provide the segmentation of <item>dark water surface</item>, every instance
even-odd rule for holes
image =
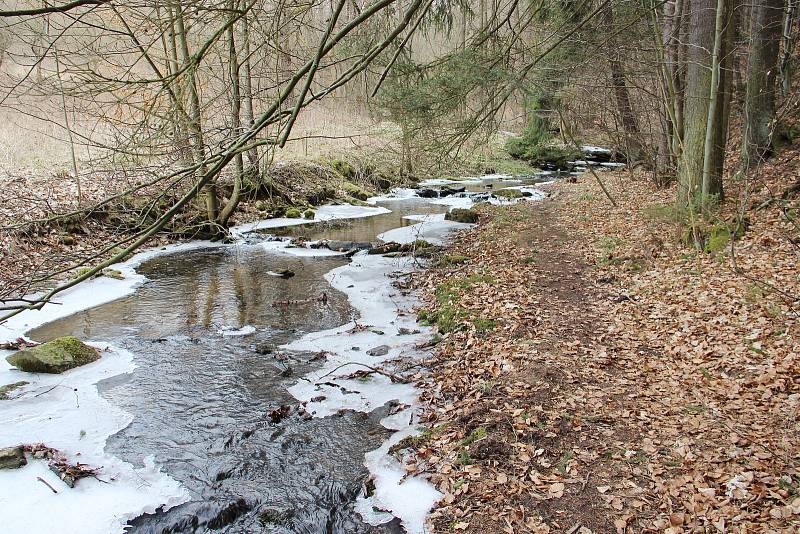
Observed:
[[[67,334],[110,342],[134,353],[137,367],[131,375],[117,377],[101,385],[102,395],[135,416],[131,425],[108,440],[107,451],[139,466],[145,456],[154,455],[156,463],[190,490],[194,500],[169,511],[141,517],[133,522],[131,532],[342,532],[392,532],[361,524],[351,507],[367,474],[362,464],[365,453],[378,447],[389,434],[378,425],[379,415],[349,413],[322,419],[307,419],[296,413],[276,423],[268,414],[284,405],[296,404],[285,388],[316,365],[313,354],[288,355],[259,353],[313,331],[331,328],[348,322],[353,312],[342,293],[331,290],[322,275],[347,261],[341,258],[300,258],[266,253],[255,245],[188,252],[152,259],[138,270],[150,280],[130,296],[63,319],[31,332],[31,337],[42,340]],[[258,330],[250,336],[224,336],[219,331],[250,325]],[[287,267],[297,272],[293,278],[283,279],[268,275],[267,271]],[[318,299],[325,291],[327,303]]]

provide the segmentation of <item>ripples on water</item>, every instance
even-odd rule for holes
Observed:
[[[84,338],[107,341],[134,352],[137,367],[130,376],[115,378],[100,386],[105,397],[135,416],[130,426],[108,440],[107,451],[139,466],[150,454],[165,471],[185,485],[193,495],[192,501],[169,511],[141,517],[133,522],[131,532],[203,532],[214,529],[229,532],[389,532],[361,524],[351,507],[367,474],[363,464],[364,453],[378,447],[387,436],[375,415],[347,413],[335,417],[307,420],[296,413],[274,424],[268,414],[283,405],[295,404],[285,389],[314,366],[315,355],[260,354],[265,345],[279,345],[307,333],[348,323],[353,312],[343,294],[331,290],[322,275],[346,261],[340,258],[298,258],[268,254],[253,246],[205,250],[156,258],[139,269],[151,280],[129,297],[100,306],[50,324],[31,333],[36,340],[71,334]],[[221,336],[220,329],[254,325],[258,331],[252,336]],[[297,275],[284,280],[265,274],[278,268],[292,268]],[[324,291],[328,296],[326,304],[318,299]]]

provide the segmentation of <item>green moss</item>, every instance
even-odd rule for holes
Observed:
[[[519,190],[515,189],[500,189],[493,192],[494,196],[502,198],[511,199],[516,199],[524,197],[523,193]]]
[[[426,429],[418,435],[404,438],[390,448],[389,453],[393,455],[404,449],[418,449],[426,445],[433,437],[433,433],[430,429]]]
[[[480,317],[472,320],[472,322],[475,328],[477,334],[484,334],[494,329],[497,325],[497,321],[490,319],[482,318]]]
[[[330,161],[330,165],[333,169],[335,171],[346,179],[351,179],[355,176],[355,172],[352,165],[343,160],[335,159]]]
[[[303,216],[306,220],[307,219],[311,220],[315,218],[315,214],[314,210],[310,209],[306,209],[308,210],[304,211]]]
[[[102,275],[114,279],[121,280],[126,279],[122,272],[116,269],[107,268],[102,271]]]
[[[461,465],[470,465],[474,463],[474,461],[470,454],[467,450],[462,450],[458,455],[456,460],[456,464]]]
[[[24,349],[11,355],[6,358],[9,363],[21,370],[26,372],[59,373],[97,360],[100,356],[95,349],[86,345],[73,336],[65,336],[37,346]]]
[[[447,305],[443,305],[434,310],[421,310],[418,315],[419,320],[421,324],[429,326],[436,326],[442,334],[452,332],[458,329],[461,323],[459,315],[453,306]]]
[[[290,208],[285,211],[285,217],[290,218],[301,218],[302,215],[299,209],[295,208]]]
[[[10,393],[30,383],[26,381],[17,382],[0,386],[0,400],[8,400],[10,397]]]
[[[435,264],[436,267],[444,267],[458,265],[466,263],[469,261],[469,257],[461,255],[445,255],[437,260]]]
[[[121,280],[125,278],[121,271],[115,269],[107,268],[93,275],[93,277],[107,276],[107,277]],[[76,272],[75,279],[83,276],[90,272],[94,268],[90,267],[80,267]]]
[[[466,437],[462,440],[461,445],[467,446],[479,440],[486,438],[487,434],[486,428],[482,426],[476,428]]]
[[[435,248],[437,247],[425,240],[417,239],[408,246],[408,248],[415,250]]]
[[[360,187],[350,182],[346,181],[342,184],[342,188],[347,195],[361,201],[366,201],[371,195],[367,191]]]
[[[478,222],[479,217],[477,212],[471,209],[455,208],[446,213],[445,218],[447,220],[463,223],[469,223],[473,224]]]

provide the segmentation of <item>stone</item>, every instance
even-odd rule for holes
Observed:
[[[10,394],[17,389],[24,386],[30,382],[24,381],[17,382],[0,386],[0,400],[7,400],[10,398]]]
[[[27,464],[27,462],[22,447],[11,447],[7,448],[0,448],[0,470],[5,469],[17,469]]]
[[[268,274],[272,276],[276,276],[285,279],[287,279],[295,276],[295,272],[289,269],[278,269],[274,271],[270,271]]]
[[[508,188],[506,189],[502,189],[494,191],[494,196],[498,198],[514,199],[521,198],[524,196],[523,192],[517,189],[512,189]]]
[[[295,208],[290,208],[286,210],[285,215],[286,218],[301,218],[302,215],[299,209]]]
[[[389,242],[370,249],[367,254],[385,254],[389,253],[400,252],[403,246],[401,244],[394,242]]]
[[[98,360],[100,356],[97,350],[83,343],[73,336],[64,336],[43,344],[27,348],[10,355],[6,359],[9,363],[22,371],[57,374]]]
[[[382,345],[368,350],[367,353],[370,356],[384,356],[388,354],[389,350],[389,345]]]
[[[277,350],[274,344],[270,342],[258,342],[255,346],[255,351],[260,354],[265,355],[274,353]]]
[[[440,197],[452,196],[456,194],[463,193],[467,190],[465,186],[445,186],[440,189],[439,193]]]
[[[469,223],[473,224],[478,222],[478,213],[471,209],[454,208],[445,215],[445,219],[456,222],[465,223]]]
[[[340,252],[347,252],[355,250],[368,250],[374,247],[374,244],[369,242],[341,241],[335,240],[331,240],[326,243],[328,249]]]
[[[438,193],[435,189],[427,188],[423,188],[425,189],[419,189],[417,192],[417,196],[421,197],[422,198],[438,198],[439,194]]]

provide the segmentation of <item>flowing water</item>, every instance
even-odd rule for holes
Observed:
[[[304,258],[266,251],[256,243],[198,250],[154,258],[138,268],[149,280],[129,296],[45,325],[28,334],[38,341],[69,334],[92,340],[107,341],[134,353],[136,370],[100,384],[101,395],[134,416],[133,423],[107,441],[107,451],[137,466],[148,456],[192,493],[189,503],[140,517],[130,523],[130,533],[254,532],[307,533],[380,533],[403,532],[397,521],[376,528],[363,523],[353,509],[354,500],[362,493],[366,474],[364,454],[379,447],[389,434],[379,423],[388,406],[371,414],[348,412],[325,418],[311,418],[298,409],[282,418],[280,407],[298,405],[285,389],[320,364],[320,354],[284,354],[273,348],[312,332],[342,325],[354,319],[345,295],[332,289],[323,275],[350,260],[342,256]],[[285,235],[357,241],[375,241],[379,233],[413,223],[402,218],[409,214],[445,213],[448,207],[419,198],[380,202],[393,213],[337,223],[298,226],[274,231]],[[486,185],[504,186],[499,179],[469,184],[470,192],[486,191]],[[297,274],[286,280],[267,273],[285,267]],[[526,183],[541,181],[532,176]]]

